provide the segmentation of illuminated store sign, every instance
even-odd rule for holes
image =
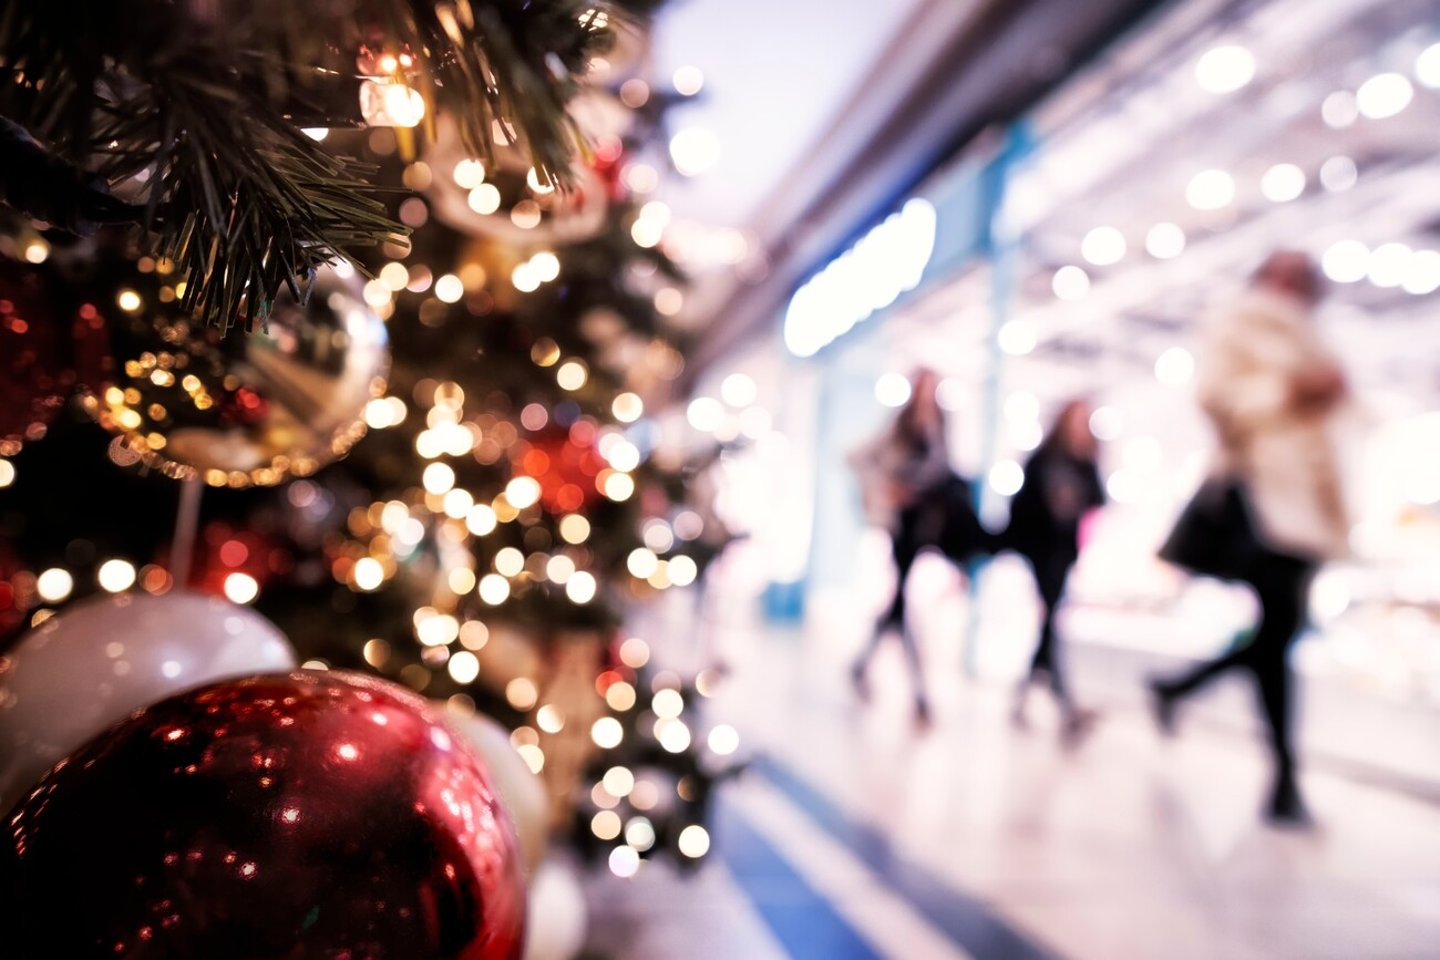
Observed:
[[[936,231],[936,211],[929,202],[916,198],[909,201],[800,287],[790,300],[784,323],[784,337],[787,348],[798,357],[810,357],[877,311],[889,306],[903,293],[917,287],[934,250]]]

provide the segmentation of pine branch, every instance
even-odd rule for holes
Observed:
[[[436,5],[424,0],[326,0],[306,5],[287,0],[117,0],[83,7],[91,21],[76,24],[76,7],[51,0],[13,0],[0,15],[0,112],[51,146],[40,169],[75,171],[72,197],[39,204],[33,178],[14,173],[0,181],[6,199],[38,216],[35,206],[67,213],[58,222],[81,230],[86,194],[100,189],[78,172],[87,170],[142,197],[150,250],[177,260],[185,281],[184,303],[203,321],[223,328],[264,318],[279,287],[307,278],[322,262],[356,259],[362,251],[406,231],[390,219],[365,166],[330,155],[298,130],[295,121],[330,114],[366,51],[396,56],[395,80],[420,89],[430,107],[455,115],[468,148],[485,157],[494,149],[496,121],[514,130],[544,174],[562,184],[581,141],[564,107],[590,57],[611,39],[611,18],[654,6],[641,0],[603,4],[566,0],[457,0]],[[138,212],[128,203],[113,216]]]

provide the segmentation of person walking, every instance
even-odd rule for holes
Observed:
[[[1096,463],[1097,444],[1089,425],[1092,410],[1088,400],[1074,399],[1063,407],[1051,429],[1025,465],[1023,483],[1011,502],[1010,521],[1001,541],[1024,557],[1032,569],[1043,609],[1039,638],[1027,672],[1017,688],[1013,717],[1017,726],[1026,726],[1026,706],[1031,685],[1046,681],[1062,712],[1062,736],[1071,745],[1093,726],[1095,712],[1077,707],[1065,677],[1054,623],[1070,571],[1079,556],[1079,526],[1086,513],[1104,503],[1104,494]]]
[[[1178,704],[1212,680],[1235,669],[1249,673],[1256,687],[1274,763],[1274,779],[1266,809],[1267,817],[1280,824],[1302,824],[1310,819],[1300,792],[1292,733],[1292,699],[1288,654],[1305,617],[1309,585],[1320,563],[1347,554],[1350,524],[1343,496],[1341,468],[1331,436],[1349,391],[1338,359],[1322,344],[1313,316],[1323,296],[1323,280],[1314,262],[1305,254],[1286,251],[1273,254],[1258,268],[1242,298],[1211,317],[1205,326],[1198,392],[1201,405],[1214,426],[1220,454],[1214,471],[1182,515],[1160,555],[1197,572],[1247,582],[1257,594],[1261,615],[1251,640],[1226,654],[1173,678],[1152,678],[1150,686],[1156,718],[1164,731],[1173,732]]]
[[[939,544],[947,525],[945,487],[955,478],[950,465],[945,416],[936,399],[937,376],[933,371],[922,369],[913,374],[911,397],[890,427],[877,438],[850,454],[848,461],[860,480],[863,505],[868,522],[889,531],[897,576],[894,596],[878,621],[869,642],[852,666],[852,681],[862,697],[869,694],[865,679],[867,667],[888,631],[897,631],[913,677],[916,721],[926,725],[930,717],[919,650],[906,619],[905,584],[914,561],[922,548]]]

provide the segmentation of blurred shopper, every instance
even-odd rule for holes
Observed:
[[[1017,690],[1014,712],[1015,722],[1022,727],[1026,722],[1025,707],[1031,685],[1039,681],[1047,682],[1062,712],[1064,739],[1073,744],[1094,724],[1095,713],[1077,707],[1065,679],[1055,631],[1056,615],[1070,570],[1079,556],[1079,526],[1084,514],[1104,503],[1104,495],[1096,464],[1097,444],[1089,425],[1092,410],[1088,401],[1077,398],[1064,406],[1047,435],[1025,465],[1023,484],[1011,502],[1010,522],[1002,542],[1025,557],[1032,569],[1043,608],[1039,639],[1027,674]]]
[[[1251,642],[1173,679],[1151,681],[1158,722],[1168,731],[1173,729],[1175,708],[1183,698],[1231,668],[1247,670],[1255,680],[1274,758],[1275,778],[1266,813],[1277,823],[1302,823],[1309,819],[1298,786],[1291,732],[1291,697],[1288,653],[1304,618],[1309,584],[1320,562],[1346,554],[1350,526],[1341,491],[1341,470],[1331,438],[1333,423],[1348,390],[1339,362],[1322,344],[1312,317],[1324,291],[1315,263],[1301,253],[1281,252],[1270,256],[1253,276],[1249,289],[1236,303],[1212,317],[1206,329],[1198,394],[1219,440],[1220,458],[1215,470],[1179,520],[1161,555],[1197,572],[1243,581],[1255,588],[1262,614]]]
[[[951,470],[945,416],[935,396],[939,378],[933,371],[922,369],[913,374],[911,398],[890,427],[876,439],[851,454],[848,460],[859,476],[867,521],[890,532],[897,575],[894,597],[876,625],[873,637],[852,667],[852,678],[861,697],[866,695],[865,671],[886,633],[897,631],[913,676],[916,721],[928,724],[930,716],[918,646],[906,619],[905,583],[912,565],[923,547],[939,547],[956,560],[986,546],[986,536],[969,504],[969,485]]]

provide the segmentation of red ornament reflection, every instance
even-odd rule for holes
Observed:
[[[477,760],[450,736],[419,698],[392,684],[358,675],[301,672],[212,685],[156,704],[99,737],[52,771],[6,818],[0,846],[0,889],[7,957],[30,958],[326,958],[330,960],[516,960],[523,949],[524,887],[515,832]]]

